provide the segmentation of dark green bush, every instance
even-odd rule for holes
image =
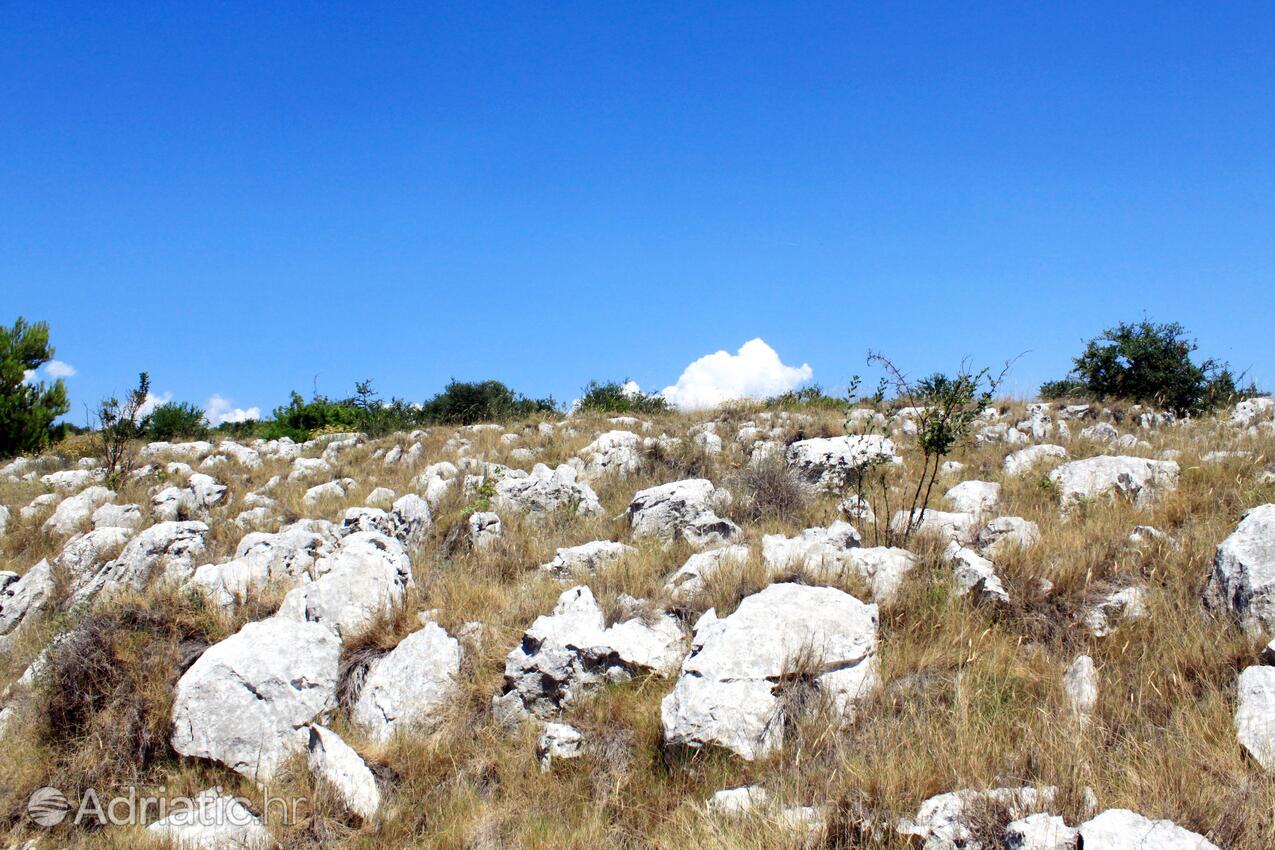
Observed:
[[[623,414],[631,413],[650,414],[663,413],[669,411],[669,404],[664,397],[639,391],[626,391],[625,386],[629,380],[613,381],[602,383],[595,380],[590,381],[583,389],[578,409],[583,412],[593,412]]]
[[[26,381],[26,376],[50,360],[56,351],[49,344],[49,328],[46,322],[27,323],[20,316],[11,328],[0,326],[0,459],[24,452],[37,451],[49,443],[53,421],[70,409],[64,382],[59,378],[50,384]]]
[[[144,420],[143,428],[147,438],[153,441],[166,441],[199,439],[207,435],[209,429],[204,410],[194,404],[170,402],[155,408]]]
[[[480,422],[516,419],[540,413],[551,413],[556,411],[556,406],[552,398],[540,399],[530,399],[515,392],[504,384],[495,380],[479,382],[461,382],[453,379],[444,390],[422,406],[420,413],[423,421],[432,423],[453,424],[472,424]]]
[[[1137,323],[1121,323],[1089,341],[1081,355],[1074,359],[1072,371],[1062,380],[1048,382],[1041,387],[1041,397],[1050,398],[1083,395],[1099,400],[1113,399],[1149,404],[1181,415],[1206,412],[1219,406],[1232,403],[1255,392],[1257,388],[1238,389],[1236,376],[1226,364],[1210,359],[1197,364],[1190,357],[1199,348],[1179,323],[1156,323],[1145,320]]]

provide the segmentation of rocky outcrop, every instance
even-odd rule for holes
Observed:
[[[1083,460],[1069,462],[1055,468],[1048,477],[1058,487],[1061,505],[1066,512],[1077,504],[1103,496],[1118,495],[1131,501],[1139,507],[1147,507],[1161,492],[1175,489],[1180,468],[1176,462],[1151,460],[1143,458],[1119,456],[1099,456]]]
[[[780,583],[746,598],[732,615],[719,619],[711,609],[697,621],[692,646],[674,690],[661,703],[661,720],[665,745],[680,747],[722,747],[749,761],[772,751],[782,744],[784,701],[779,691],[780,682],[800,672],[830,701],[835,710],[845,711],[851,703],[877,685],[875,666],[877,608],[836,589]]]
[[[788,446],[785,455],[786,463],[806,485],[818,491],[837,492],[855,483],[866,464],[901,463],[902,459],[896,453],[894,444],[889,438],[878,435],[848,435],[839,437],[817,438],[798,441]]]
[[[516,699],[527,712],[548,719],[598,685],[650,674],[667,675],[675,671],[685,652],[685,634],[676,619],[668,615],[658,615],[650,622],[637,617],[607,627],[601,610],[588,586],[578,586],[561,594],[552,614],[538,617],[506,660],[504,699]]]
[[[707,479],[688,479],[642,490],[635,495],[628,508],[628,513],[634,538],[652,538],[667,545],[682,539],[696,548],[707,548],[731,542],[742,534],[740,528],[729,520],[718,516],[715,511],[729,504],[729,493],[716,488]]]
[[[343,640],[359,633],[403,603],[407,589],[413,585],[411,563],[401,543],[378,532],[358,532],[343,539],[338,549],[317,567],[320,577],[288,592],[279,609],[279,617],[320,624],[331,629]]]
[[[1112,809],[1103,812],[1091,820],[1079,826],[1080,846],[1087,850],[1220,850],[1217,846],[1199,834],[1187,830],[1168,820],[1153,820],[1125,809]]]
[[[580,517],[602,515],[603,509],[597,496],[587,483],[577,482],[576,472],[571,466],[564,464],[553,470],[542,464],[536,464],[530,474],[511,469],[495,483],[495,494],[492,499],[492,506],[497,513],[508,512],[523,514],[534,522],[543,522],[564,510]]]
[[[365,674],[361,691],[351,713],[352,719],[372,740],[387,741],[397,730],[430,726],[454,694],[461,661],[460,644],[436,623],[428,622],[420,629],[404,638],[394,649],[371,664]]]
[[[207,649],[177,682],[172,713],[172,747],[183,756],[212,759],[251,779],[267,783],[286,758],[305,749],[309,735],[307,725],[334,708],[341,645],[335,634],[322,625],[275,617],[245,625],[239,632]]]
[[[1237,692],[1237,707],[1234,720],[1238,740],[1251,757],[1268,772],[1275,772],[1275,666],[1250,666],[1238,676]]]
[[[1249,631],[1275,634],[1275,504],[1264,504],[1246,512],[1234,531],[1217,548],[1212,573],[1205,591],[1205,598],[1213,607],[1228,611]]]
[[[595,541],[575,546],[556,549],[554,558],[548,563],[541,565],[540,569],[561,578],[569,578],[574,575],[588,575],[596,573],[599,569],[637,551],[634,547],[611,541]]]
[[[331,790],[350,812],[364,820],[370,820],[380,808],[381,796],[374,776],[358,753],[334,732],[317,724],[309,726],[307,746],[307,762],[311,773]]]

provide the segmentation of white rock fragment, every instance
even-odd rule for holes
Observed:
[[[380,806],[381,796],[373,774],[359,754],[334,732],[317,724],[309,726],[309,735],[307,747],[307,760],[310,772],[334,791],[349,811],[366,821],[374,817]]]
[[[1168,820],[1152,820],[1125,809],[1110,809],[1078,827],[1080,846],[1087,850],[1220,850],[1217,846],[1200,835],[1185,829]]]

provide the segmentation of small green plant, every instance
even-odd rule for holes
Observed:
[[[934,486],[945,458],[969,437],[974,421],[990,402],[1001,385],[1013,362],[1007,362],[999,374],[994,376],[987,367],[976,371],[964,363],[953,376],[938,372],[917,380],[910,379],[883,354],[869,352],[868,363],[882,369],[899,402],[911,411],[916,427],[914,440],[922,455],[921,469],[914,484],[905,491],[905,522],[898,528],[890,520],[888,500],[885,506],[889,545],[905,545],[923,524]],[[881,491],[888,496],[889,490],[884,471],[881,475]]]
[[[11,328],[0,326],[0,459],[23,452],[38,451],[49,443],[54,420],[69,411],[69,403],[64,383],[59,377],[50,384],[30,380],[36,369],[51,360],[56,350],[49,344],[49,328],[46,322],[28,323],[20,316]]]
[[[766,408],[786,410],[815,409],[840,410],[849,406],[850,402],[849,398],[841,398],[827,395],[819,384],[814,384],[803,388],[786,392],[768,399],[764,403]],[[854,396],[852,391],[848,396]]]
[[[668,402],[663,396],[643,393],[626,379],[622,381],[599,382],[592,379],[582,390],[582,396],[578,404],[578,410],[582,412],[591,412],[625,414],[629,413],[650,414],[666,413],[670,408]]]
[[[106,480],[109,486],[116,489],[136,465],[136,443],[143,435],[143,410],[149,397],[150,379],[148,372],[140,372],[138,386],[127,393],[122,401],[113,396],[107,398],[100,402],[95,415],[96,423],[95,431],[98,444],[98,455],[106,472]]]

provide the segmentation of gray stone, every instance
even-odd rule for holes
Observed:
[[[178,681],[174,698],[172,746],[181,755],[217,760],[250,779],[268,783],[285,759],[306,749],[309,723],[334,708],[341,645],[333,632],[319,624],[274,617],[246,624],[239,632],[207,649]]]

